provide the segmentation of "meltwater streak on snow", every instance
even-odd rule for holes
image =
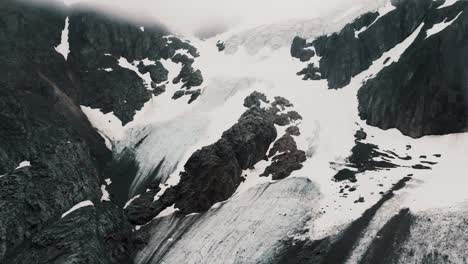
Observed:
[[[145,231],[152,234],[147,246],[136,255],[135,263],[142,264],[157,260],[163,263],[266,263],[271,262],[276,253],[275,249],[281,245],[281,241],[302,227],[307,215],[315,213],[315,203],[320,196],[317,187],[306,179],[291,178],[271,184],[268,183],[248,190],[241,196],[235,197],[227,203],[219,204],[204,214],[187,216],[183,218],[176,218],[172,216],[163,217],[154,220],[155,224],[150,224]]]
[[[55,50],[64,56],[65,60],[67,60],[67,59],[69,52],[70,54],[68,37],[69,33],[69,18],[67,17],[65,21],[65,27],[61,35],[61,42],[56,48],[55,46]]]
[[[455,18],[447,22],[446,23],[447,18],[445,18],[443,22],[433,25],[433,27],[427,30],[426,33],[427,34],[426,39],[433,35],[434,35],[442,31],[452,24],[455,20],[457,20],[459,16],[464,12],[462,10]]]
[[[94,206],[93,202],[89,200],[85,200],[87,201],[83,201],[77,204],[70,209],[64,213],[62,214],[61,218],[63,218],[74,211],[75,211],[81,208],[88,206]]]

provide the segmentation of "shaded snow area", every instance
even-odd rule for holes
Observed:
[[[26,167],[30,167],[31,165],[32,164],[28,161],[22,161],[15,169],[15,170],[20,169]]]
[[[378,13],[379,14],[377,18],[368,26],[366,26],[362,28],[359,30],[355,31],[355,37],[358,38],[359,38],[359,34],[360,34],[368,29],[374,25],[377,21],[388,13],[396,9],[395,5],[394,7],[390,2],[385,3],[387,4],[381,6],[377,9],[376,10]]]
[[[451,6],[460,0],[445,0],[445,1],[442,5],[437,8],[440,9]],[[433,0],[435,1],[437,0]]]
[[[162,95],[154,98],[152,102],[145,106],[142,111],[152,113],[159,113],[163,116],[161,121],[153,120],[154,115],[137,114],[136,118],[142,117],[142,124],[133,126],[128,132],[129,141],[123,141],[124,146],[133,146],[139,141],[144,140],[136,150],[136,158],[139,163],[140,169],[131,187],[132,196],[140,183],[158,167],[158,173],[155,179],[172,186],[177,184],[179,179],[179,173],[183,168],[183,166],[193,152],[202,147],[213,143],[219,139],[222,133],[235,123],[244,110],[241,102],[251,91],[253,85],[264,86],[254,79],[245,78],[231,80],[221,79],[214,79],[205,87],[199,100],[189,105],[182,101],[175,101]]]
[[[441,23],[440,23],[433,25],[434,26],[426,31],[427,35],[426,38],[430,38],[429,37],[438,33],[442,31],[452,24],[462,13],[461,11],[455,18],[449,21],[448,22],[446,17]]]
[[[70,52],[70,48],[68,39],[69,29],[68,30],[69,24],[69,18],[67,17],[65,21],[65,26],[62,32],[61,37],[61,42],[55,49],[58,53],[62,54],[65,59],[66,61],[68,57],[68,55]]]
[[[275,249],[281,244],[281,240],[295,230],[299,230],[305,221],[304,217],[308,214],[314,212],[315,201],[319,198],[319,191],[313,183],[303,178],[293,178],[270,184],[264,184],[248,190],[244,195],[234,198],[228,202],[216,205],[204,215],[192,215],[182,218],[176,218],[172,216],[157,219],[150,224],[141,228],[140,232],[153,234],[148,245],[135,257],[135,263],[141,264],[148,263],[270,263],[275,254]]]
[[[94,206],[93,202],[89,200],[85,200],[87,201],[83,201],[77,204],[70,209],[64,213],[62,214],[61,218],[63,218],[67,216],[69,214],[81,208],[89,206]]]
[[[338,31],[348,23],[362,14],[371,11],[378,11],[384,14],[394,8],[389,4],[390,0],[361,0],[352,3],[352,6],[346,5],[334,7],[328,14],[321,14],[321,16],[314,18],[300,18],[282,22],[257,26],[250,28],[243,27],[229,31],[215,38],[223,40],[226,47],[224,51],[228,54],[233,54],[242,48],[249,54],[255,54],[265,47],[268,47],[274,50],[280,49],[286,47],[290,47],[291,41],[296,35],[306,39],[313,39],[321,35],[327,35]]]
[[[102,196],[101,197],[100,201],[110,201],[110,195],[107,190],[106,187],[106,185],[101,185]]]

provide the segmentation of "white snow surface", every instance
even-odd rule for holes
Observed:
[[[445,0],[444,4],[442,4],[442,5],[437,8],[440,9],[451,6],[457,2],[459,1],[457,0]]]
[[[149,72],[148,72],[144,74],[140,73],[137,66],[140,62],[141,61],[136,61],[130,62],[125,58],[124,57],[120,57],[118,61],[120,67],[128,69],[136,73],[142,80],[145,86],[148,90],[153,90],[153,88],[151,86],[152,80]]]
[[[333,8],[330,12],[311,19],[303,18],[293,19],[272,24],[259,25],[252,28],[243,26],[215,37],[224,41],[226,47],[224,52],[228,54],[234,54],[240,49],[245,49],[248,54],[252,55],[257,53],[266,47],[276,50],[286,47],[289,48],[291,40],[297,35],[306,39],[313,39],[321,35],[327,35],[339,31],[348,23],[362,14],[371,11],[378,11],[383,14],[389,11],[394,7],[389,4],[390,0],[360,0],[355,3],[351,9],[347,4],[346,6]]]
[[[457,20],[459,16],[464,12],[462,10],[456,17],[449,21],[448,22],[446,17],[441,23],[440,23],[433,25],[433,27],[427,30],[426,33],[427,34],[426,39],[433,35],[434,35],[442,31],[452,24],[455,20]]]
[[[70,54],[69,38],[69,28],[68,30],[69,24],[69,19],[70,18],[66,17],[65,24],[65,26],[62,32],[61,37],[61,42],[55,49],[58,53],[62,54],[65,59],[66,61],[68,57],[69,52]]]
[[[20,169],[26,167],[30,167],[31,165],[30,161],[22,161],[15,169],[15,170]]]
[[[77,204],[67,211],[66,212],[62,214],[61,218],[63,218],[74,211],[75,211],[81,208],[89,206],[94,206],[93,202],[89,200],[85,200]]]
[[[110,201],[110,195],[107,190],[106,187],[106,185],[101,185],[101,189],[102,195],[100,200],[101,202],[104,201]]]
[[[100,109],[94,109],[90,107],[85,106],[81,106],[81,109],[85,114],[90,122],[93,126],[100,134],[104,138],[106,142],[106,146],[111,149],[112,143],[123,138],[124,136],[124,129],[121,120],[116,117],[112,112],[105,114],[100,111]]]

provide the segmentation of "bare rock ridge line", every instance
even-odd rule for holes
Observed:
[[[266,158],[269,147],[277,139],[277,133],[274,125],[286,126],[301,118],[297,112],[290,111],[285,114],[279,114],[281,108],[292,107],[291,103],[286,98],[276,97],[269,108],[261,108],[261,101],[265,104],[270,103],[264,94],[254,92],[244,100],[244,106],[249,108],[231,128],[223,133],[220,140],[193,153],[184,166],[184,171],[180,173],[181,178],[179,184],[166,190],[161,197],[155,200],[155,196],[160,190],[157,184],[150,184],[150,189],[131,202],[126,209],[130,222],[137,225],[146,224],[154,218],[165,209],[173,205],[180,211],[176,213],[184,215],[203,212],[212,207],[215,203],[224,201],[233,195],[237,188],[244,179],[241,171],[254,167],[257,162]],[[274,179],[286,178],[292,171],[301,168],[300,162],[306,161],[305,153],[292,146],[287,146],[285,150],[280,149],[281,152],[287,152],[275,157],[271,166],[267,167],[264,177],[273,174]],[[281,148],[282,140],[278,140],[275,144],[276,148]],[[274,156],[276,151],[269,153],[270,158]],[[277,166],[280,161],[285,166]]]

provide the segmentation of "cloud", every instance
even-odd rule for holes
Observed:
[[[364,0],[242,0],[166,0],[59,0],[67,4],[84,3],[96,9],[129,19],[140,21],[146,23],[157,21],[161,22],[177,33],[188,35],[213,29],[219,31],[235,25],[244,24],[258,25],[271,23],[293,18],[312,18],[321,16],[337,8],[342,9],[350,7],[355,3]]]

